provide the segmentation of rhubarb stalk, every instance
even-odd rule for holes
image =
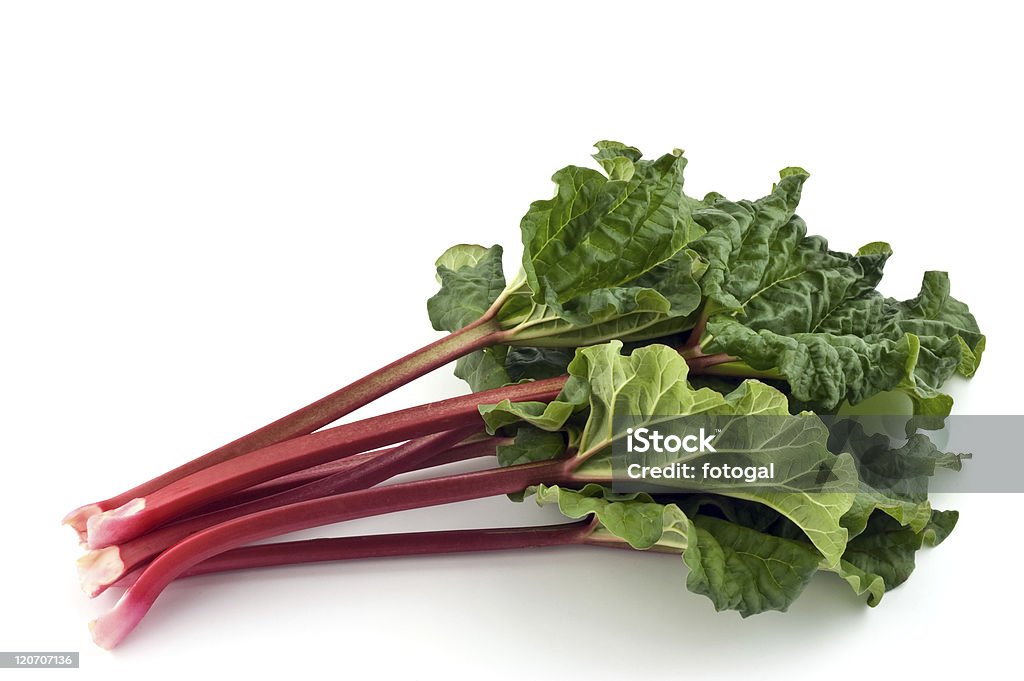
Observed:
[[[120,545],[89,552],[79,560],[79,575],[83,590],[93,598],[125,573],[181,540],[197,532],[229,520],[272,508],[370,487],[426,463],[443,451],[450,448],[476,432],[474,428],[463,428],[431,435],[382,452],[366,460],[363,464],[279,493],[236,506],[197,516],[163,526]]]
[[[206,559],[234,548],[279,535],[323,525],[418,508],[517,492],[537,483],[557,484],[571,478],[570,461],[555,460],[360,490],[272,509],[234,519],[192,535],[164,552],[150,564],[110,611],[90,624],[94,639],[101,647],[112,648],[133,630],[166,586],[189,569]]]
[[[477,405],[508,399],[514,401],[554,399],[567,379],[560,377],[505,387],[427,404],[339,426],[267,447],[194,473],[143,497],[133,499],[122,506],[93,516],[88,520],[88,543],[90,548],[97,549],[125,542],[230,493],[306,468],[405,440],[466,426],[483,427]]]
[[[198,472],[254,451],[304,435],[310,434],[405,384],[475,350],[500,342],[503,332],[494,317],[503,300],[499,300],[477,321],[382,368],[333,393],[255,431],[116,496],[77,508],[63,519],[85,539],[89,519],[103,512],[117,508]]]
[[[596,522],[593,518],[558,525],[401,533],[311,539],[240,547],[206,559],[183,573],[180,578],[246,569],[373,558],[474,552],[589,544]],[[136,582],[142,571],[134,570],[112,586],[127,588]],[[610,541],[594,545],[611,545]]]

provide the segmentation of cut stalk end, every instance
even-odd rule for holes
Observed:
[[[102,648],[109,650],[117,646],[138,624],[145,614],[147,609],[131,602],[126,593],[110,611],[89,623],[89,629],[95,643]]]
[[[116,546],[110,546],[105,548],[90,551],[77,560],[77,565],[80,582],[82,589],[90,598],[94,598],[123,576],[126,567],[120,556],[120,549]]]
[[[101,549],[118,543],[133,536],[130,528],[136,524],[137,517],[146,507],[145,498],[137,498],[117,508],[94,515],[88,518],[87,525],[87,537],[89,549]]]
[[[80,542],[84,543],[87,538],[87,524],[89,519],[94,516],[99,514],[104,510],[97,504],[88,504],[72,511],[65,516],[62,523],[72,528],[78,535]]]

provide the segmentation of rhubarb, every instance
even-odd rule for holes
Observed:
[[[954,374],[973,375],[986,344],[968,307],[951,296],[945,273],[926,272],[919,296],[899,302],[875,290],[892,249],[875,241],[850,254],[831,250],[795,213],[808,173],[786,167],[769,194],[755,201],[732,201],[713,193],[698,201],[683,194],[681,152],[647,160],[626,144],[601,142],[594,157],[605,172],[570,166],[555,174],[556,196],[532,203],[520,225],[524,254],[518,274],[506,281],[501,248],[458,244],[435,262],[441,289],[427,304],[432,325],[450,335],[299,412],[123,495],[81,508],[68,518],[94,549],[83,561],[83,586],[96,591],[116,580],[130,586],[115,607],[92,625],[96,642],[110,648],[128,635],[167,585],[179,576],[262,564],[434,552],[550,540],[679,553],[689,569],[687,588],[745,616],[788,607],[817,571],[835,572],[872,606],[910,574],[918,548],[939,543],[954,528],[957,513],[931,509],[926,479],[937,467],[959,467],[960,456],[939,451],[918,427],[941,423],[953,404],[942,385]],[[610,449],[634,427],[654,427],[681,416],[720,420],[754,415],[772,417],[773,428],[753,429],[723,449],[743,462],[766,456],[785,476],[778,484],[743,488],[707,480],[697,489],[681,481],[655,495],[614,493],[606,486],[616,480]],[[297,529],[499,494],[533,498],[584,524],[563,530],[455,531],[247,546]],[[451,360],[474,394],[315,431],[403,383]],[[439,461],[416,448],[484,428],[492,435],[499,469],[370,487],[396,473]],[[895,394],[908,404],[905,443],[880,442],[853,426],[836,437],[836,423],[818,417]],[[673,452],[656,461],[670,467],[693,463],[706,454]],[[914,469],[912,486],[898,474]]]
[[[91,551],[79,561],[79,573],[83,589],[91,596],[96,596],[127,572],[184,538],[222,522],[272,508],[370,487],[401,473],[407,472],[421,466],[475,433],[476,429],[472,427],[443,432],[421,438],[376,454],[362,464],[278,493],[217,511],[193,517],[166,525],[122,544]]]
[[[481,394],[453,398],[343,425],[267,447],[199,471],[143,497],[131,500],[122,506],[93,516],[88,520],[88,545],[95,549],[125,542],[181,515],[211,502],[226,494],[306,468],[405,440],[468,426],[482,426],[477,408]],[[499,399],[545,399],[557,395],[565,379],[549,379],[495,390],[490,396]]]
[[[574,346],[599,343],[612,338],[647,339],[692,326],[691,314],[700,302],[699,276],[703,273],[702,261],[683,246],[703,232],[691,215],[701,204],[682,193],[682,173],[687,161],[677,151],[652,160],[642,160],[639,150],[614,142],[600,142],[595,157],[609,175],[571,165],[553,175],[560,192],[551,200],[534,202],[521,224],[524,247],[522,271],[507,284],[501,272],[501,250],[457,245],[437,261],[442,290],[428,302],[436,327],[449,335],[269,425],[117,496],[77,508],[64,518],[84,539],[91,520],[219,464],[315,431],[429,371],[491,345]],[[606,253],[602,246],[609,241],[617,242],[616,253]],[[586,193],[577,193],[580,180],[587,183]]]

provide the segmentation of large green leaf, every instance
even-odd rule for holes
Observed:
[[[588,387],[590,413],[579,447],[581,460],[605,451],[617,439],[625,437],[624,421],[616,422],[616,417],[629,416],[633,427],[651,424],[663,419],[714,411],[729,412],[731,407],[720,393],[709,389],[694,390],[687,382],[688,370],[687,364],[674,349],[659,344],[637,349],[629,356],[620,355],[622,344],[616,341],[579,350],[569,368],[569,375],[585,383]]]
[[[818,567],[821,559],[817,551],[806,543],[776,537],[730,522],[703,515],[688,517],[676,504],[659,502],[647,494],[616,494],[598,485],[590,484],[579,490],[543,485],[530,489],[540,504],[557,504],[562,514],[575,519],[592,516],[598,521],[591,538],[596,543],[623,543],[635,549],[680,552],[690,571],[687,581],[688,589],[711,599],[717,610],[738,610],[744,617],[769,610],[785,610],[799,595]]]
[[[651,160],[642,160],[639,150],[614,142],[599,142],[596,157],[609,175],[587,168],[569,166],[555,173],[556,194],[553,198],[534,202],[520,224],[524,248],[523,267],[534,301],[539,304],[562,304],[578,296],[600,289],[618,287],[638,277],[672,256],[701,232],[690,216],[692,206],[683,193],[683,170],[686,162],[679,151]]]
[[[693,389],[687,382],[688,366],[674,349],[657,345],[637,349],[629,357],[620,356],[618,343],[579,350],[569,370],[574,377],[587,377],[590,397],[590,414],[579,445],[579,456],[588,460],[578,470],[584,477],[610,455],[609,446],[616,440],[625,436],[625,428],[648,426],[680,416],[700,414],[716,415],[773,416],[769,419],[748,420],[742,431],[743,442],[733,451],[720,448],[716,456],[746,454],[751,460],[769,451],[778,471],[776,481],[770,487],[746,489],[732,485],[719,491],[724,495],[753,500],[775,509],[798,524],[831,564],[836,562],[844,549],[847,533],[839,521],[853,502],[856,476],[851,458],[833,456],[827,447],[828,429],[814,417],[788,417],[788,404],[783,394],[757,381],[748,381],[726,397],[709,388]],[[819,477],[823,469],[829,470],[833,479],[812,489],[799,481]],[[686,456],[671,456],[674,461],[683,462]]]
[[[887,244],[874,241],[853,254],[831,251],[822,237],[809,236],[803,220],[794,215],[807,174],[799,169],[787,169],[771,194],[755,202],[721,200],[693,215],[707,232],[688,246],[709,264],[701,282],[708,321],[702,347],[706,353],[722,352],[737,357],[741,363],[711,370],[738,376],[749,370],[776,372],[789,382],[795,399],[815,409],[832,410],[844,400],[855,403],[884,390],[899,389],[910,395],[919,414],[945,416],[952,401],[938,390],[955,370],[969,376],[976,369],[985,341],[967,307],[949,295],[949,279],[941,272],[926,272],[920,295],[906,302],[887,299],[875,290],[891,251]]]
[[[692,327],[702,299],[698,280],[705,270],[705,264],[695,252],[685,249],[675,254],[671,259],[629,282],[618,287],[597,289],[580,294],[565,302],[541,304],[529,297],[526,292],[518,292],[510,297],[498,314],[499,321],[509,332],[508,344],[541,347],[576,347],[617,339],[625,341],[647,339],[677,332]]]
[[[927,272],[921,294],[908,302],[885,299],[875,290],[889,249],[876,243],[854,255],[829,251],[823,238],[807,236],[803,221],[794,216],[781,226],[752,224],[742,245],[734,255],[744,265],[727,270],[719,299],[739,303],[739,308],[720,310],[709,317],[703,350],[731,354],[755,370],[776,370],[788,380],[795,398],[817,409],[832,410],[844,400],[855,403],[885,390],[903,389],[915,402],[917,414],[947,415],[952,401],[938,389],[963,364],[963,372],[973,372],[985,343],[965,305],[948,295],[948,280],[944,273]]]
[[[784,229],[793,217],[807,176],[806,172],[788,172],[766,197],[753,202],[743,201],[734,202],[722,199],[694,213],[694,220],[704,228],[706,233],[689,245],[708,263],[708,270],[701,282],[704,295],[709,299],[708,314],[724,310],[739,312],[753,299],[753,307],[757,309],[759,292],[772,294],[769,284],[773,281],[781,281],[795,273],[793,267],[786,268],[784,263],[772,261],[771,250],[777,234]]]
[[[615,142],[600,142],[595,157],[607,173],[571,166],[555,174],[558,191],[553,199],[534,203],[520,224],[524,243],[523,270],[507,285],[501,267],[501,248],[461,244],[448,250],[436,262],[440,291],[428,301],[428,312],[435,329],[455,332],[492,310],[505,333],[505,345],[571,349],[608,340],[642,341],[692,328],[703,298],[699,280],[707,267],[704,259],[684,246],[704,232],[691,215],[706,204],[683,195],[682,171],[686,161],[676,152],[654,160],[641,160],[638,150]],[[508,379],[502,368],[505,350],[497,352],[478,351],[460,361],[456,371],[476,390],[503,385]]]
[[[629,356],[620,355],[621,343],[615,342],[579,349],[569,368],[570,379],[562,395],[550,403],[505,403],[481,406],[481,412],[491,431],[521,421],[546,430],[561,430],[572,415],[586,405],[589,414],[579,439],[574,439],[576,454],[576,477],[581,480],[609,480],[611,469],[611,445],[626,436],[626,429],[671,421],[687,415],[768,415],[776,418],[745,430],[742,450],[728,452],[756,456],[769,451],[779,473],[775,485],[762,488],[727,487],[719,493],[756,501],[780,512],[799,527],[832,565],[840,559],[848,534],[839,521],[853,503],[856,480],[852,459],[848,455],[834,456],[827,448],[828,429],[815,417],[788,417],[788,402],[783,394],[760,382],[749,381],[727,396],[708,388],[694,389],[687,383],[688,369],[685,360],[671,347],[656,345],[638,348]],[[826,481],[808,488],[807,479],[819,480],[827,472]]]
[[[605,545],[626,545],[635,549],[681,553],[689,571],[687,586],[691,591],[707,596],[718,610],[737,610],[743,617],[771,610],[787,610],[819,568],[835,572],[872,606],[877,605],[885,592],[903,583],[914,569],[916,552],[924,546],[936,546],[949,534],[957,520],[956,512],[934,511],[927,525],[919,531],[901,525],[885,514],[875,514],[865,532],[849,542],[841,560],[830,566],[801,533],[789,537],[785,518],[757,504],[707,495],[679,497],[678,501],[667,501],[642,493],[618,494],[594,483],[577,490],[555,485],[540,485],[527,490],[541,505],[556,504],[563,514],[574,519],[592,516],[596,522],[589,541]]]

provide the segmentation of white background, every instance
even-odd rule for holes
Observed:
[[[594,140],[619,139],[654,155],[684,147],[691,195],[715,189],[733,197],[760,197],[784,165],[802,165],[812,172],[800,213],[839,250],[885,239],[896,249],[882,290],[897,297],[913,296],[923,269],[946,269],[989,335],[989,351],[975,381],[954,385],[958,413],[1019,413],[1019,297],[1022,170],[1020,20],[1006,4],[860,3],[844,12],[819,3],[716,4],[714,12],[673,3],[516,3],[494,8],[466,3],[207,3],[5,3],[0,10],[0,282],[2,293],[2,472],[0,650],[81,650],[84,678],[163,677],[231,668],[411,678],[639,678],[834,678],[921,673],[937,678],[1015,662],[1021,605],[1018,495],[963,495],[935,501],[962,510],[960,526],[944,546],[923,554],[911,580],[869,610],[834,576],[818,575],[790,612],[742,619],[685,590],[685,571],[676,557],[576,549],[322,565],[195,579],[171,586],[136,632],[112,654],[92,646],[85,624],[115,601],[110,593],[91,603],[77,590],[75,541],[58,520],[73,506],[112,494],[252,429],[435,338],[424,313],[436,255],[454,242],[504,243],[511,274],[518,251],[518,220],[530,201],[551,195],[550,173],[568,163],[586,163]],[[547,522],[555,517],[534,507],[495,500],[350,524],[335,533]],[[360,412],[369,414],[462,392],[462,385],[444,369]]]

